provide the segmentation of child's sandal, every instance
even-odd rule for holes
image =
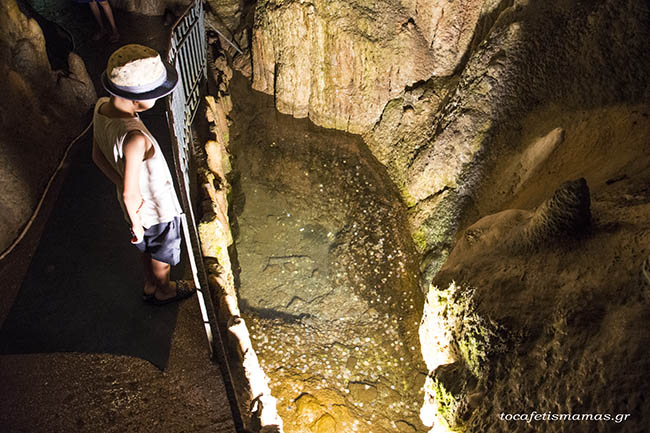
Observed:
[[[186,299],[192,296],[196,291],[196,289],[193,282],[189,280],[176,280],[176,296],[166,299],[162,300],[157,299],[154,295],[152,303],[159,306]]]

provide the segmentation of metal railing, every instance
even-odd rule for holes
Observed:
[[[169,110],[172,114],[172,120],[170,124],[178,141],[182,164],[181,168],[186,182],[189,187],[189,170],[191,134],[191,125],[199,104],[201,96],[200,85],[206,77],[207,69],[207,50],[205,38],[204,10],[201,1],[195,1],[176,22],[172,29],[168,54],[168,60],[177,70],[180,82],[168,100]]]
[[[203,5],[201,0],[196,0],[190,4],[172,27],[168,49],[168,61],[175,67],[179,77],[179,84],[167,99],[167,119],[169,124],[176,177],[180,191],[179,196],[184,213],[182,217],[184,236],[188,250],[188,255],[197,291],[197,296],[212,357],[217,359],[224,368],[224,383],[231,402],[236,401],[230,367],[221,336],[214,303],[209,288],[196,221],[191,199],[191,164],[193,152],[192,123],[200,103],[207,76],[207,48]],[[241,419],[237,405],[230,403],[236,427],[240,430]]]

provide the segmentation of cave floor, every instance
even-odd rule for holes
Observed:
[[[146,361],[135,357],[106,354],[60,353],[13,355],[0,355],[0,430],[4,432],[122,432],[126,431],[149,432],[235,432],[234,425],[219,366],[211,362],[199,307],[194,299],[180,305],[167,369],[163,371]],[[86,5],[71,3],[71,10],[57,10],[45,15],[73,33],[78,52],[85,62],[100,96],[104,94],[98,86],[98,78],[110,53],[119,46],[128,43],[140,43],[164,50],[169,27],[164,24],[161,17],[148,17],[114,11],[122,39],[118,44],[109,44],[107,40],[92,42],[89,36],[93,30],[92,17]],[[0,276],[10,295],[0,302],[0,324],[4,321],[27,270],[63,181],[57,181],[48,195],[43,208],[23,240],[0,265]]]

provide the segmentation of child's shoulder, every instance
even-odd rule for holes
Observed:
[[[106,103],[110,100],[106,97],[100,97],[95,104],[93,112],[93,123],[96,127],[100,124],[106,123],[107,117],[100,112],[100,108]]]
[[[99,97],[97,101],[94,108],[94,112],[96,113],[102,105],[110,100],[110,98],[108,97]]]

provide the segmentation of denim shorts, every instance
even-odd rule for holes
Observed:
[[[162,262],[167,263],[173,266],[180,262],[181,248],[181,222],[180,217],[175,217],[172,221],[166,222],[154,225],[146,229],[144,233],[143,241],[135,245],[141,252],[150,254],[152,258]]]

